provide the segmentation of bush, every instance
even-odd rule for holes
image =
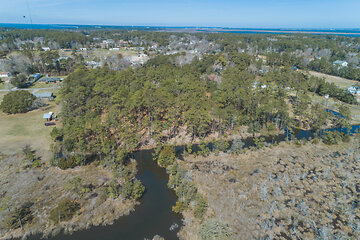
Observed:
[[[78,177],[75,177],[71,179],[66,183],[65,188],[66,189],[70,191],[74,194],[78,195],[80,198],[85,194],[91,191],[91,185],[84,185],[83,182],[82,178]]]
[[[30,167],[34,168],[41,167],[43,163],[41,161],[40,157],[37,157],[35,154],[35,150],[32,150],[30,146],[28,145],[26,145],[23,149],[24,159],[27,163],[26,167]]]
[[[219,152],[223,152],[227,151],[228,147],[229,149],[229,145],[228,141],[224,140],[217,140],[219,141],[215,141],[214,146],[215,153],[217,156]]]
[[[176,213],[180,213],[185,210],[186,210],[188,206],[184,202],[180,201],[177,201],[175,206],[172,207],[172,211]]]
[[[245,145],[245,143],[240,139],[234,139],[231,146],[230,151],[231,152],[236,154],[240,154],[242,150]]]
[[[174,147],[170,146],[171,145],[167,145],[163,147],[159,154],[157,158],[158,162],[161,167],[167,167],[173,164],[176,158],[175,151]]]
[[[4,112],[9,114],[24,113],[30,110],[33,103],[36,98],[35,96],[27,91],[12,91],[4,96],[2,103],[1,101],[0,109]]]
[[[206,213],[207,207],[207,203],[205,199],[201,194],[197,193],[196,197],[195,198],[196,202],[194,212],[194,216],[197,218],[202,219],[205,213]]]
[[[200,240],[226,240],[233,239],[231,230],[228,225],[221,223],[214,219],[207,219],[200,225],[199,229],[198,236]]]
[[[120,191],[121,195],[125,198],[132,198],[135,200],[137,200],[141,198],[145,190],[145,188],[141,183],[139,180],[135,179],[134,181],[128,181],[123,185],[121,187]]]
[[[328,131],[323,138],[323,142],[328,145],[332,145],[339,144],[342,140],[342,133],[335,131],[334,132]]]
[[[71,156],[67,158],[63,157],[58,160],[57,165],[60,169],[64,170],[78,166],[76,159],[74,156]]]
[[[31,221],[33,217],[31,212],[30,208],[33,204],[29,202],[27,202],[19,208],[17,208],[12,212],[10,214],[5,221],[6,225],[11,229],[16,229],[22,226],[26,223]],[[21,222],[21,226],[20,224]]]
[[[77,202],[73,201],[70,199],[66,199],[62,201],[61,201],[56,208],[51,211],[50,216],[50,220],[55,221],[53,222],[58,223],[62,221],[66,221],[70,220],[77,211],[79,209],[79,205]]]

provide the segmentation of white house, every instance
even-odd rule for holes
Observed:
[[[43,51],[49,51],[52,50],[48,47],[42,47]]]
[[[353,94],[354,95],[360,95],[360,87],[354,86],[352,86],[347,89],[349,93]]]
[[[333,61],[333,65],[336,65],[340,67],[347,67],[348,66],[348,62],[339,60],[338,60],[334,62]]]
[[[3,77],[9,77],[10,75],[10,73],[6,72],[0,72],[0,78]]]

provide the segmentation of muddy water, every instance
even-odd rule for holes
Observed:
[[[63,233],[48,239],[55,240],[135,240],[152,239],[155,235],[159,235],[168,240],[177,239],[178,228],[172,231],[170,229],[171,225],[175,223],[181,226],[181,216],[172,212],[172,206],[175,205],[176,197],[174,191],[167,188],[168,176],[165,170],[159,167],[152,158],[152,150],[142,150],[135,154],[135,158],[138,163],[138,171],[137,178],[146,186],[146,191],[141,200],[141,204],[136,207],[135,211],[128,216],[122,217],[112,225],[108,226],[92,227],[90,229],[75,232],[71,235],[67,235]]]

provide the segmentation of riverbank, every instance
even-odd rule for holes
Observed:
[[[83,229],[87,229],[92,226],[107,225],[111,224],[121,216],[130,214],[134,209],[137,203],[136,201],[120,197],[113,199],[105,194],[106,190],[114,176],[112,172],[100,166],[91,165],[79,167],[73,169],[61,170],[56,167],[30,168],[24,168],[25,164],[22,154],[8,156],[3,156],[0,162],[0,194],[3,206],[6,198],[8,207],[2,210],[0,217],[2,223],[0,226],[0,239],[6,239],[21,238],[27,236],[32,236],[38,239],[42,236],[49,236],[57,234],[61,232],[70,233]],[[70,220],[57,223],[50,219],[51,211],[57,207],[59,203],[66,199],[72,199],[80,206],[75,215]],[[6,221],[11,213],[16,209],[28,202],[32,203],[30,209],[31,210],[32,220],[24,224],[22,228],[11,229],[6,225]],[[76,178],[81,178],[87,189],[81,196],[69,190],[67,186],[70,180]],[[128,169],[132,172],[130,174],[134,176],[136,172],[136,163],[133,161]],[[120,177],[117,181],[121,181]]]
[[[230,227],[234,239],[254,239],[268,237],[278,239],[291,239],[295,238],[306,239],[313,239],[317,237],[324,239],[331,236],[344,236],[356,239],[360,237],[357,218],[359,214],[358,201],[360,184],[358,169],[360,158],[359,139],[352,138],[351,142],[337,145],[313,144],[308,142],[304,145],[284,142],[275,147],[267,147],[255,150],[248,150],[239,155],[221,153],[217,156],[212,153],[206,157],[188,155],[182,160],[177,160],[177,164],[187,171],[187,177],[191,179],[200,193],[205,196],[208,206],[205,219],[213,219]],[[198,220],[189,211],[183,211],[184,226],[179,233],[180,239],[198,239],[199,231],[204,222]]]

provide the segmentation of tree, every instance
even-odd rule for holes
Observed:
[[[12,78],[10,82],[11,82],[12,85],[18,88],[23,88],[27,87],[27,84],[28,80],[26,76],[27,75],[20,73],[22,74],[19,74]]]
[[[9,114],[24,113],[30,110],[31,107],[33,103],[36,98],[35,96],[27,91],[12,91],[4,96],[2,103],[1,101],[0,109],[4,112]]]

